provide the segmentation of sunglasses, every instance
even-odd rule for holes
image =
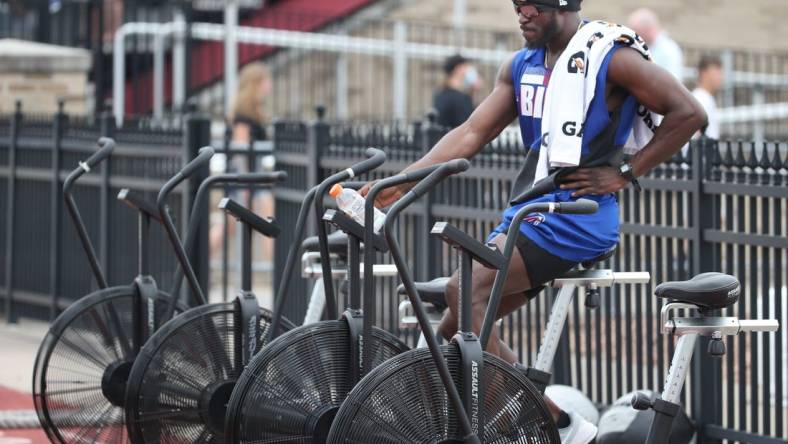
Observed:
[[[557,8],[536,4],[531,3],[527,1],[513,0],[513,5],[516,13],[524,16],[528,18],[534,18],[538,16],[542,13],[548,11],[552,11],[557,10]]]

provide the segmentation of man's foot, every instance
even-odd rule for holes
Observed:
[[[563,424],[559,419],[559,426],[564,425],[566,426],[558,429],[562,444],[587,444],[592,442],[597,435],[598,430],[596,426],[586,420],[580,415],[574,412],[562,413],[568,416],[568,424]]]

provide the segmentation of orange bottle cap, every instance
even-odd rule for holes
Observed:
[[[329,192],[330,196],[334,197],[335,198],[342,192],[343,188],[340,184],[336,184],[334,185],[333,185]]]

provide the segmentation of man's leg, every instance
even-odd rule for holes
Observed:
[[[510,263],[509,273],[504,284],[496,320],[516,311],[525,304],[528,300],[524,292],[532,287],[521,256],[516,249]],[[473,329],[478,335],[484,317],[492,288],[497,271],[485,267],[474,261],[472,272],[472,285]],[[458,273],[456,271],[451,277],[447,287],[446,296],[449,310],[443,317],[439,330],[446,340],[450,338],[458,331],[458,316],[457,309],[459,301]],[[492,329],[487,351],[511,363],[517,362],[517,357],[506,344],[499,340],[497,330]],[[492,240],[502,252],[506,241],[506,235],[500,234]]]
[[[515,249],[503,289],[496,320],[517,310],[529,300],[524,294],[525,291],[532,288],[524,262],[519,252]],[[489,269],[474,261],[472,272],[472,309],[473,331],[479,335],[497,270]],[[454,272],[447,286],[446,297],[449,309],[445,314],[439,327],[440,333],[447,339],[451,338],[458,330],[458,309],[459,296],[458,273]],[[510,363],[514,363],[518,361],[516,354],[504,343],[499,338],[497,329],[493,328],[490,335],[488,346],[486,351],[499,357]],[[544,398],[553,417],[557,421],[562,410],[546,397]],[[501,234],[492,240],[502,252],[506,241],[506,235]]]
[[[500,302],[497,319],[517,310],[528,301],[523,291],[532,288],[521,256],[515,251],[511,262],[507,279],[504,283],[503,294]],[[473,331],[479,334],[496,274],[496,270],[491,270],[474,261],[472,272],[472,285]],[[459,295],[458,272],[454,272],[447,286],[446,297],[449,310],[445,314],[438,329],[446,340],[450,338],[458,331],[458,317]],[[499,340],[497,330],[493,329],[490,338],[487,351],[511,363],[517,362],[517,356],[506,344]],[[503,251],[506,235],[499,235],[492,241]]]

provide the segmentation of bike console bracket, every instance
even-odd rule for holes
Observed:
[[[506,263],[506,259],[494,244],[485,245],[457,228],[446,222],[437,222],[431,230],[431,234],[438,236],[445,242],[450,245],[456,246],[470,253],[474,260],[491,269],[502,269]]]
[[[257,298],[252,292],[239,292],[234,302],[237,307],[236,311],[241,331],[240,340],[240,347],[241,365],[246,366],[250,361],[252,357],[256,354],[260,336],[259,325],[260,310]]]
[[[483,364],[483,352],[480,341],[475,334],[467,332],[458,332],[452,339],[452,343],[456,344],[459,350],[461,358],[463,375],[462,379],[463,383],[461,394],[466,412],[470,421],[472,430],[476,436],[480,437],[484,436],[483,403],[484,398],[482,380]]]
[[[347,322],[350,335],[350,361],[354,364],[350,366],[351,370],[351,382],[354,384],[360,380],[363,375],[364,332],[363,324],[364,318],[362,310],[348,309],[343,313],[342,318]]]
[[[139,275],[134,280],[134,286],[139,295],[140,311],[140,317],[145,321],[140,324],[144,330],[140,332],[142,341],[146,340],[152,333],[156,331],[156,309],[155,305],[158,293],[158,289],[155,281],[151,276],[145,275]]]

